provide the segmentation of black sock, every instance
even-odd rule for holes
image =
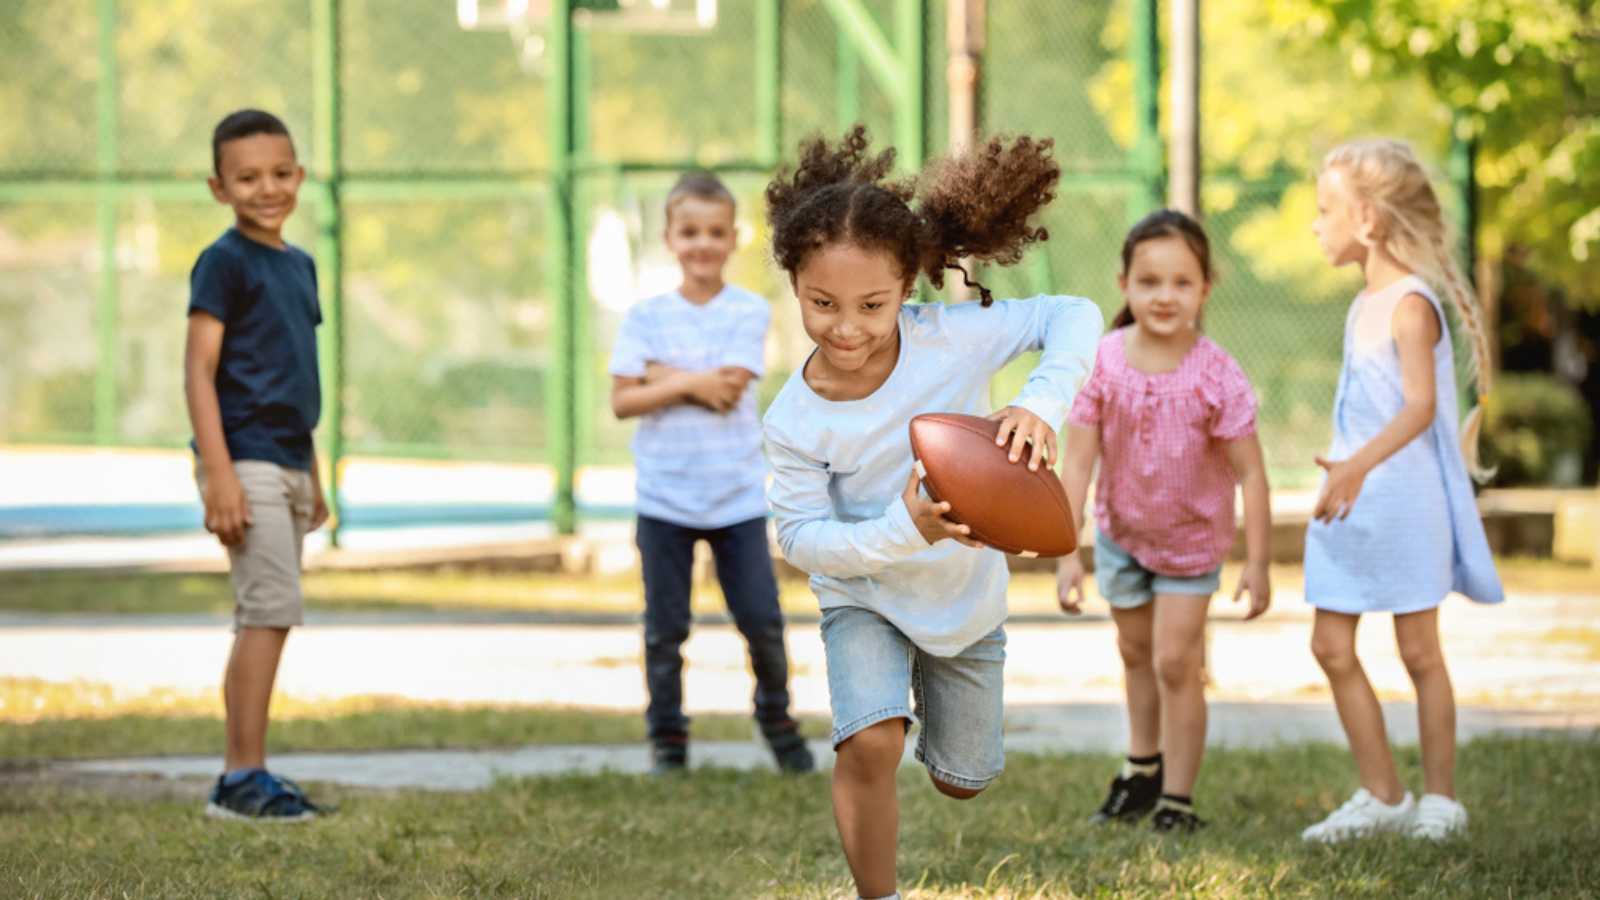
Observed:
[[[1161,753],[1152,756],[1140,757],[1128,756],[1119,773],[1120,778],[1126,779],[1138,776],[1153,778],[1157,776],[1161,768]]]
[[[1163,805],[1183,811],[1193,813],[1193,804],[1192,795],[1178,795],[1164,792],[1160,798]]]

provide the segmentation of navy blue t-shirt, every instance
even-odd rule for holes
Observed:
[[[199,255],[191,274],[191,294],[188,312],[204,311],[225,324],[215,383],[225,438],[232,459],[264,460],[289,468],[309,470],[312,460],[312,433],[320,417],[320,389],[315,328],[321,321],[314,260],[294,245],[281,250],[256,242],[231,228]]]

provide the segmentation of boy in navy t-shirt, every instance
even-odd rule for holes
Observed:
[[[235,224],[201,254],[192,270],[185,358],[185,389],[197,457],[196,476],[205,507],[205,526],[227,547],[235,598],[235,639],[224,676],[227,744],[224,768],[206,806],[207,816],[258,821],[293,821],[313,818],[321,811],[295,783],[267,772],[264,759],[269,700],[288,628],[302,624],[301,550],[305,534],[323,525],[328,515],[315,463],[312,435],[321,411],[315,328],[321,321],[315,267],[309,254],[284,242],[281,228],[296,206],[297,193],[305,177],[286,127],[273,114],[243,109],[222,119],[213,135],[214,176],[207,180],[216,199],[234,210]]]

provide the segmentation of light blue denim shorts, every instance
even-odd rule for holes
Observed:
[[[1003,732],[1003,669],[1006,639],[1003,625],[953,657],[938,657],[917,648],[899,629],[875,612],[854,606],[824,609],[820,628],[824,642],[833,719],[832,742],[835,747],[865,728],[894,717],[920,723],[915,756],[940,782],[968,789],[982,789],[999,776],[1004,767]],[[907,702],[915,697],[915,713]]]
[[[1144,567],[1125,550],[1103,533],[1097,532],[1094,554],[1096,583],[1101,594],[1112,607],[1123,609],[1137,608],[1150,602],[1156,594],[1213,595],[1220,586],[1220,567],[1198,576],[1172,576],[1156,573]]]

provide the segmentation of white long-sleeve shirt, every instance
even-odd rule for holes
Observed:
[[[859,400],[829,401],[817,395],[803,380],[803,366],[790,377],[764,417],[764,444],[773,475],[768,493],[781,549],[788,561],[806,573],[823,609],[856,605],[883,615],[924,651],[941,656],[954,656],[1005,621],[1008,572],[1001,551],[967,547],[949,539],[929,545],[918,531],[901,496],[913,465],[907,424],[917,414],[940,412],[990,414],[989,383],[995,372],[1025,351],[1043,350],[1037,365],[1011,406],[1026,408],[1058,431],[1078,389],[1090,373],[1104,320],[1097,306],[1084,298],[1042,296],[1027,300],[1001,301],[986,309],[976,303],[905,305],[899,314],[900,356],[887,379],[873,394]]]

